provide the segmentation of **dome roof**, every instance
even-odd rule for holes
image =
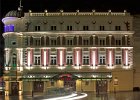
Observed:
[[[18,11],[16,10],[11,10],[13,11],[9,11],[5,16],[6,17],[21,17],[22,14]]]

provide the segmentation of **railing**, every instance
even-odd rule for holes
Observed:
[[[41,13],[37,13],[29,12],[30,13],[25,13],[25,16],[32,16],[36,17],[41,16],[77,16],[75,15],[82,16],[94,16],[92,15],[97,16],[109,16],[107,15],[116,16],[122,16],[131,15],[129,13],[123,12],[59,12],[51,13],[53,12],[48,13],[48,12]]]

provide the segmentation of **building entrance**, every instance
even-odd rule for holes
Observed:
[[[96,83],[96,93],[99,94],[106,93],[107,91],[107,83],[108,85],[107,80],[97,80]]]
[[[69,87],[73,88],[74,92],[76,89],[76,81],[77,80],[73,79],[72,75],[68,74],[63,74],[59,76],[62,81],[63,79],[64,83],[64,87]]]
[[[36,92],[43,92],[44,86],[44,82],[40,81],[35,81],[33,87],[33,91]]]
[[[11,95],[18,95],[19,93],[18,94],[19,87],[19,83],[17,82],[11,82]]]

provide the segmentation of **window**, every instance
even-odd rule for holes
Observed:
[[[67,31],[72,31],[72,26],[67,26]]]
[[[119,26],[115,26],[115,30],[118,31],[122,30],[121,29],[121,27]]]
[[[116,45],[121,45],[121,40],[120,39],[116,39]]]
[[[67,41],[67,45],[73,45],[72,40],[73,39],[68,39]]]
[[[105,65],[105,55],[99,55],[99,61],[100,65]]]
[[[115,61],[116,65],[121,64],[121,55],[116,55],[115,57]]]
[[[88,26],[83,26],[83,30],[86,31],[88,30]]]
[[[40,37],[39,39],[35,39],[35,46],[40,46]]]
[[[56,55],[51,55],[51,65],[56,65]]]
[[[56,30],[56,26],[51,26],[51,30]]]
[[[40,31],[40,26],[35,26],[35,31]]]
[[[12,62],[13,63],[13,67],[16,67],[16,58],[14,56]]]
[[[101,31],[105,30],[104,26],[100,26],[100,31]]]
[[[89,40],[87,39],[83,39],[83,45],[88,45],[89,44]]]
[[[34,55],[34,64],[36,65],[40,65],[40,55]]]
[[[105,39],[103,38],[99,40],[100,45],[105,45]]]
[[[51,39],[51,45],[56,45],[56,39]]]
[[[14,68],[15,66],[16,68],[16,62],[17,64],[16,58],[16,54],[13,54],[12,63]]]
[[[12,45],[16,45],[16,41],[12,41]]]
[[[14,25],[10,24],[11,25],[5,25],[4,28],[4,32],[14,32]]]
[[[28,46],[29,39],[27,38],[29,37],[23,38],[25,39],[24,42],[25,40],[25,45]]]
[[[84,55],[83,58],[83,65],[88,65],[89,63],[89,56],[88,55]]]
[[[73,64],[72,60],[72,58],[73,60],[72,55],[67,55],[67,65],[72,65]]]

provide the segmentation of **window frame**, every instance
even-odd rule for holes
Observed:
[[[34,65],[41,65],[41,55],[34,55]],[[37,58],[37,59],[36,60],[36,58]],[[36,63],[36,61],[37,61],[37,62]]]
[[[101,65],[105,65],[106,63],[106,55],[104,54],[99,54],[99,64]]]
[[[122,63],[122,55],[115,55],[115,64],[117,65],[121,65]],[[118,62],[118,63],[117,64],[117,62]]]

